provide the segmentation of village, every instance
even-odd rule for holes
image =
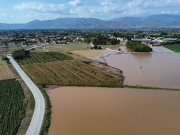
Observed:
[[[13,30],[11,31],[0,31],[0,46],[6,47],[12,45],[14,45],[18,47],[23,47],[32,45],[53,44],[68,44],[72,42],[79,42],[77,43],[85,42],[89,43],[92,42],[96,45],[101,45],[118,44],[123,41],[131,40],[145,42],[148,44],[155,45],[159,45],[166,43],[164,44],[180,43],[180,32],[178,31],[170,31],[166,32],[158,31],[140,31],[134,30],[130,31],[126,30],[19,30],[17,31]]]

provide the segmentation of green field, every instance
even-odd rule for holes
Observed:
[[[165,47],[175,52],[180,52],[180,44],[173,44],[169,45],[162,45]]]
[[[59,60],[68,60],[72,59],[71,57],[61,53],[55,52],[42,52],[34,53],[36,52],[32,53],[31,53],[29,58],[24,59],[20,61],[20,64],[23,64],[21,65],[26,64],[41,63],[51,62]]]
[[[20,84],[19,82],[13,79],[9,80],[0,80],[0,135],[15,135],[17,132],[21,123],[21,121],[25,114],[25,111],[27,102]]]

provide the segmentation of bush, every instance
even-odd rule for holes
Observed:
[[[8,60],[7,56],[4,55],[0,58],[3,60]]]

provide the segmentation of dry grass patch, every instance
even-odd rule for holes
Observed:
[[[66,53],[70,51],[77,50],[83,50],[88,48],[89,46],[90,48],[90,45],[85,43],[71,43],[66,45],[60,44],[54,44],[44,45],[44,46],[40,48],[36,48],[36,51],[41,52],[54,51],[64,53]]]
[[[6,62],[7,61],[4,61],[0,59],[0,80],[6,79],[10,79],[14,78],[14,74],[12,72],[9,68]]]
[[[86,50],[80,50],[70,51],[74,54],[75,54],[88,58],[90,58],[103,54],[104,50],[99,50],[90,49]]]
[[[56,51],[56,52],[65,53],[72,51],[81,50],[88,50],[86,49],[90,50],[89,48],[91,47],[90,44],[85,43],[81,43],[73,42],[74,43],[66,44],[67,45],[59,44],[53,44],[45,45],[39,48],[36,48],[36,51],[41,52]],[[121,46],[125,46],[125,43],[127,42],[122,42],[118,45],[100,45],[103,49],[106,48],[117,49]]]

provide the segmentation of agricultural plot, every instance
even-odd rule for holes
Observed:
[[[65,60],[63,61],[59,61],[43,63],[31,64],[22,65],[22,67],[25,71],[36,83],[41,84],[52,85],[71,86],[97,86],[116,87],[121,87],[122,85],[122,80],[118,75],[114,75],[106,72],[83,62],[75,60]]]
[[[24,65],[25,64],[40,63],[51,62],[59,60],[68,60],[72,59],[71,57],[64,54],[63,54],[56,52],[40,52],[38,53],[30,53],[30,58],[27,58],[20,61],[20,64]]]
[[[180,52],[180,44],[173,44],[169,45],[162,45],[165,47],[175,52]]]
[[[14,78],[14,75],[7,65],[6,61],[1,60],[1,57],[0,59],[0,80],[6,79],[10,79]]]
[[[25,114],[26,104],[26,99],[24,96],[24,94],[20,84],[18,81],[12,79],[10,80],[0,80],[0,135],[15,135],[17,132],[19,128],[21,121]]]
[[[53,51],[64,53],[66,53],[70,51],[79,50],[83,50],[88,48],[89,46],[90,48],[90,44],[84,43],[71,43],[68,45],[62,45],[58,44],[60,45],[54,44],[46,45],[41,48],[36,48],[36,51],[40,52]]]

